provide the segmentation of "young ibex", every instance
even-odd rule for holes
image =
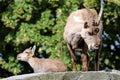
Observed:
[[[53,59],[40,59],[34,56],[34,51],[35,53],[36,46],[32,46],[34,47],[32,49],[31,47],[26,49],[21,53],[17,55],[17,58],[18,60],[28,62],[32,68],[33,68],[34,72],[62,72],[67,71],[67,66],[62,62],[64,61]]]
[[[103,28],[101,20],[100,22],[101,15],[102,17],[103,7],[103,1],[101,0],[101,9],[99,15],[99,17],[97,13],[94,9],[89,9],[87,8],[78,10],[71,13],[67,20],[66,27],[65,25],[63,36],[66,42],[67,42],[67,46],[70,52],[71,57],[73,66],[73,71],[77,71],[76,65],[75,60],[76,62],[76,58],[74,54],[75,50],[79,50],[81,52],[82,66],[82,71],[86,71],[88,70],[88,66],[89,62],[87,51],[90,50],[90,51],[92,50],[96,50],[96,54],[94,60],[95,58],[95,70],[99,70],[98,57],[102,42],[102,38],[101,40],[102,34],[102,28]]]

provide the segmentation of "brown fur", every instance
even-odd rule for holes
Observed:
[[[101,19],[100,18],[97,13],[94,9],[90,9],[86,8],[85,9],[81,9],[73,12],[71,13],[67,20],[66,27],[65,25],[63,36],[65,40],[67,43],[68,48],[70,52],[71,57],[73,66],[73,70],[75,71],[77,70],[75,60],[76,62],[76,58],[74,54],[75,50],[79,50],[81,52],[82,66],[82,71],[86,71],[88,70],[89,60],[87,52],[88,50],[92,51],[90,50],[96,50],[95,63],[95,70],[99,70],[98,61],[98,57],[101,46],[102,41],[101,36],[102,38],[102,27],[103,29],[102,22],[97,20]],[[102,12],[101,10],[100,12]]]
[[[28,62],[32,68],[33,68],[34,72],[62,72],[67,71],[67,67],[64,63],[63,61],[55,59],[40,59],[36,57],[32,57],[34,56],[34,50],[35,52],[34,46],[32,49],[31,47],[26,49],[22,52],[23,53],[18,54],[17,59],[23,61]]]

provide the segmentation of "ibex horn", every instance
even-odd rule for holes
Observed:
[[[103,11],[104,4],[103,0],[101,0],[101,7],[98,18],[97,22],[98,20],[97,24],[99,25],[102,15]]]
[[[93,20],[93,26],[97,26],[101,23],[100,22],[102,16],[104,4],[103,0],[101,0],[101,7],[97,21]]]

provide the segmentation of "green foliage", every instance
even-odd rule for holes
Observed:
[[[0,77],[5,77],[12,75],[10,74],[14,75],[31,72],[27,71],[25,67],[26,67],[30,65],[25,66],[25,64],[23,63],[18,62],[16,59],[17,54],[23,51],[24,49],[34,45],[34,43],[37,47],[36,54],[38,57],[42,54],[44,58],[55,58],[63,60],[70,70],[72,69],[70,55],[69,57],[69,52],[66,46],[66,44],[63,38],[63,30],[66,23],[66,20],[69,15],[72,11],[80,9],[84,7],[84,6],[96,9],[99,13],[100,5],[100,1],[92,0],[40,0],[0,0],[0,19],[1,17],[0,26],[0,52],[3,56],[1,61],[0,59],[0,69],[2,69],[2,71],[6,71],[4,76],[0,72]],[[100,59],[101,63],[100,68],[103,69],[106,67],[117,69],[119,70],[120,69],[119,65],[120,59],[120,31],[119,27],[120,23],[119,18],[120,20],[120,1],[118,0],[106,0],[104,9],[103,18],[104,27],[103,34],[103,47],[102,51],[100,55]],[[91,70],[93,70],[93,59],[94,53],[89,53],[91,57],[90,59],[91,61],[92,66],[90,65]],[[81,64],[76,64],[80,71],[81,67]],[[77,63],[81,62],[80,61],[80,56],[76,56],[79,58]],[[112,30],[113,32],[110,31]]]
[[[21,72],[20,67],[20,63],[19,65],[17,60],[14,60],[16,59],[12,56],[9,56],[8,61],[9,62],[3,61],[5,60],[0,60],[0,66],[1,64],[3,69],[7,69],[8,71],[14,73],[12,74],[16,75]]]

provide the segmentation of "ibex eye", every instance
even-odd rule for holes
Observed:
[[[28,53],[30,52],[25,52]]]
[[[87,22],[84,23],[84,28],[88,28],[89,27]]]
[[[98,33],[99,31],[98,27],[97,29],[96,27],[95,32]]]

